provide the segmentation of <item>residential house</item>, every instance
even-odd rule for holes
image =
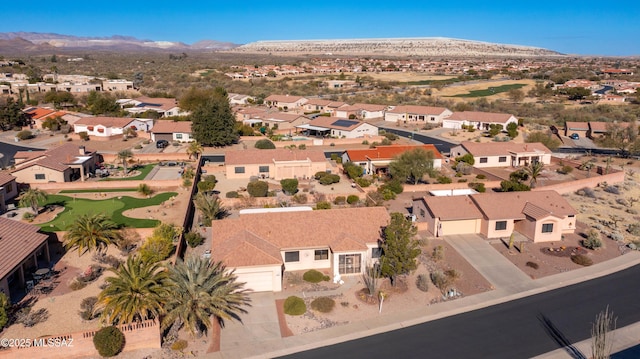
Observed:
[[[48,119],[50,119],[58,117],[64,119],[64,116],[68,113],[65,111],[58,111],[53,109],[40,107],[31,107],[22,111],[31,119],[31,125],[35,128],[42,129],[42,123]]]
[[[392,107],[386,111],[384,117],[385,121],[401,123],[415,123],[424,124],[428,123],[433,124],[441,124],[445,118],[447,118],[453,114],[453,112],[443,107],[422,106],[408,105],[396,106]]]
[[[235,105],[247,105],[253,103],[255,100],[255,98],[251,96],[247,95],[230,93],[229,92],[228,97],[230,105],[234,106]]]
[[[5,171],[0,171],[0,214],[5,212],[7,208],[6,206],[8,202],[15,198],[18,194],[18,190],[16,181],[16,177],[12,176],[9,172]]]
[[[312,269],[323,271],[333,278],[362,275],[366,267],[377,261],[381,253],[379,245],[384,227],[389,224],[390,216],[384,207],[362,207],[314,211],[294,211],[252,214],[244,214],[236,218],[216,221],[212,236],[212,259],[225,263],[227,267],[234,270],[239,282],[245,282],[245,288],[258,292],[263,291],[282,291],[282,277],[285,271],[300,271]]]
[[[599,102],[602,103],[612,103],[610,102],[617,103],[624,103],[626,99],[624,96],[613,94],[606,94],[601,97],[601,98]]]
[[[438,236],[461,234],[481,234],[488,239],[497,238],[508,238],[515,231],[535,242],[561,241],[563,234],[574,233],[576,228],[576,217],[577,211],[561,195],[554,191],[536,191],[532,192],[489,192],[466,196],[438,197],[422,197],[413,200],[413,212],[418,222],[426,222],[429,231]]]
[[[11,172],[18,183],[23,183],[32,184],[54,182],[70,182],[79,179],[83,182],[90,173],[94,173],[98,157],[96,152],[71,143],[68,143],[48,150],[36,151],[19,151],[14,155],[15,167]]]
[[[329,136],[339,138],[359,138],[367,136],[378,136],[378,127],[362,121],[331,117],[319,116],[305,124],[296,126],[296,129],[310,136],[327,137]]]
[[[353,105],[342,106],[338,108],[334,111],[333,116],[341,118],[355,118],[364,120],[369,119],[379,118],[383,118],[387,105],[365,104],[358,103]]]
[[[31,276],[40,266],[48,268],[50,261],[50,256],[48,244],[48,235],[39,232],[39,227],[37,226],[6,218],[0,217],[0,292],[5,294],[10,298],[17,299],[20,294],[24,292],[26,288],[35,284]]]
[[[191,128],[191,121],[179,121],[157,120],[151,131],[151,139],[155,142],[159,140],[166,140],[170,142],[190,142],[194,141]]]
[[[281,108],[285,110],[290,110],[302,108],[302,107],[308,100],[302,96],[280,95],[271,95],[264,99],[264,103],[270,107]]]
[[[250,124],[262,123],[264,126],[273,128],[275,130],[290,130],[295,129],[296,126],[305,124],[311,121],[311,119],[305,116],[291,113],[277,112],[265,112],[267,113],[260,114],[256,116],[251,119],[243,122]]]
[[[454,158],[468,154],[474,155],[474,167],[478,168],[495,167],[516,167],[527,166],[534,162],[541,162],[546,165],[551,164],[551,151],[541,143],[492,142],[482,143],[467,141],[451,148],[449,157]]]
[[[442,121],[443,128],[460,129],[464,126],[472,126],[476,129],[484,131],[488,131],[491,125],[496,124],[502,125],[505,130],[510,123],[518,124],[518,119],[514,116],[510,114],[468,111],[464,111],[462,112],[455,112],[450,116]]]
[[[152,98],[143,96],[133,99],[124,99],[118,100],[119,105],[126,111],[133,114],[140,114],[149,111],[157,112],[161,117],[184,116],[189,115],[189,112],[184,111],[180,108],[176,99],[174,98]]]
[[[328,105],[332,103],[334,101],[329,100],[319,99],[309,99],[304,105],[303,107],[305,111],[310,112],[316,112],[325,113]]]
[[[379,146],[367,149],[352,149],[344,151],[341,156],[343,163],[351,162],[362,167],[364,174],[376,174],[387,173],[389,165],[395,158],[405,152],[419,148],[433,153],[433,169],[441,169],[443,156],[441,154],[433,144],[425,144],[423,145],[401,145]]]
[[[273,112],[263,107],[235,107],[234,112],[237,122],[243,122],[249,120],[253,118],[258,118],[262,115],[266,113]]]
[[[98,138],[107,139],[121,138],[123,136],[125,129],[130,128],[134,129],[136,131],[149,131],[154,127],[152,119],[138,118],[108,117],[99,116],[97,117],[85,117],[78,120],[74,123],[74,133],[86,132],[90,136]]]
[[[587,124],[589,125],[589,130],[586,137],[593,138],[601,137],[605,135],[609,132],[609,126],[616,126],[622,129],[626,129],[630,124],[629,122],[609,122],[595,121],[591,121]]]
[[[319,150],[273,149],[253,149],[249,150],[230,150],[225,153],[225,168],[227,179],[250,179],[251,177],[270,178],[277,180],[292,178],[306,179],[312,177],[318,172],[327,171],[328,167],[328,162],[323,151]]]
[[[132,81],[121,79],[108,79],[102,81],[103,91],[130,91],[135,90],[134,86]]]
[[[566,121],[565,124],[564,135],[569,136],[573,134],[576,134],[583,138],[585,137],[589,137],[590,131],[588,122],[580,122]]]

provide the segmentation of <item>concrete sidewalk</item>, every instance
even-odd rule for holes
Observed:
[[[467,255],[479,265],[487,276],[491,277],[497,288],[491,291],[429,306],[416,307],[400,313],[385,314],[359,322],[329,328],[296,336],[280,338],[275,305],[276,293],[258,293],[252,296],[259,296],[258,303],[254,301],[250,314],[242,317],[246,324],[231,324],[222,330],[221,352],[206,354],[211,358],[260,358],[281,356],[394,330],[502,303],[577,283],[606,275],[640,264],[640,252],[634,251],[603,263],[535,280],[526,277],[522,284],[512,284],[518,275],[510,272],[520,271],[507,265],[514,266],[505,257],[491,257],[494,262],[482,260],[476,257],[485,254],[486,247],[477,243],[471,238],[471,245],[476,248],[468,251]],[[631,332],[616,338],[616,348],[623,349],[637,344],[640,331],[640,325],[630,327]],[[548,354],[543,358],[566,358],[567,352],[563,349]],[[579,342],[581,350],[583,345],[590,345]]]

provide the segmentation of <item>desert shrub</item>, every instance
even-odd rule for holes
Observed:
[[[284,313],[289,315],[296,316],[304,314],[306,311],[306,305],[303,299],[299,297],[295,296],[289,296],[285,301],[283,306],[284,308]]]
[[[35,216],[35,214],[31,212],[24,212],[22,219],[28,221],[28,222],[32,222],[34,220]]]
[[[347,174],[350,179],[355,179],[362,176],[364,172],[364,169],[360,166],[352,162],[348,162],[343,164],[343,168],[345,173]]]
[[[486,179],[486,176],[483,174],[478,174],[476,177],[476,179]]]
[[[227,197],[225,198],[238,198],[239,196],[238,192],[236,191],[230,191],[228,192],[227,192],[225,196]]]
[[[394,141],[398,139],[398,135],[397,135],[394,133],[388,132],[386,132],[382,135],[386,137],[386,139],[391,140],[389,141]]]
[[[93,339],[93,343],[99,354],[103,357],[111,357],[117,355],[124,347],[125,343],[125,339],[124,335],[117,327],[113,326],[109,326],[101,329],[96,333]]]
[[[369,179],[360,177],[361,178],[356,178],[355,181],[360,187],[365,188],[370,186],[371,185],[371,181]]]
[[[530,187],[527,185],[523,183],[516,181],[511,180],[507,181],[505,180],[500,182],[501,191],[504,192],[528,191],[530,191]]]
[[[10,307],[9,300],[5,294],[0,292],[0,332],[6,326],[9,321],[8,310],[9,312]]]
[[[290,195],[294,195],[298,190],[298,185],[299,183],[297,179],[293,178],[289,179],[282,179],[280,182],[282,189],[285,193],[286,194]]]
[[[171,345],[171,349],[175,351],[182,351],[188,347],[188,343],[186,340],[182,339],[178,340],[177,340]]]
[[[87,131],[82,131],[78,133],[78,135],[82,141],[87,141],[89,140],[89,136]]]
[[[623,206],[627,206],[628,204],[627,200],[623,198],[617,198],[616,201],[616,203],[621,205]]]
[[[466,175],[470,175],[472,173],[473,167],[467,163],[465,162],[458,162],[455,169],[456,169],[456,172],[462,174]]]
[[[335,302],[332,298],[326,297],[318,297],[311,302],[311,308],[316,311],[323,313],[328,313],[332,311],[335,306]]]
[[[27,140],[32,138],[35,137],[31,131],[27,130],[24,130],[19,132],[14,136],[16,137],[20,140]]]
[[[468,153],[462,156],[456,157],[455,160],[457,162],[464,162],[472,166],[475,162],[473,155]]]
[[[152,236],[146,240],[140,249],[140,254],[142,258],[145,262],[155,263],[164,260],[170,256],[174,249],[173,239],[159,236]]]
[[[328,185],[332,184],[337,183],[340,181],[340,176],[336,174],[330,174],[328,173],[324,176],[323,176],[318,180],[321,185]]]
[[[324,280],[325,276],[323,273],[314,269],[313,269],[306,271],[303,275],[303,280],[304,280],[311,283],[318,283]]]
[[[456,182],[461,183],[465,183],[469,180],[467,179],[460,179]]]
[[[15,322],[20,323],[25,327],[29,328],[46,321],[49,317],[49,311],[45,308],[41,308],[35,311],[32,311],[32,307],[25,307],[18,311],[15,316]]]
[[[142,145],[138,144],[139,145],[135,145],[134,148],[135,149],[139,150],[143,148]]]
[[[564,165],[562,166],[555,171],[559,173],[565,175],[571,173],[574,169],[572,166],[568,165]]]
[[[92,297],[88,297],[83,299],[80,305],[81,311],[80,310],[80,315],[83,320],[91,320],[97,317],[96,313],[94,312],[95,306],[98,300],[98,298],[94,296]]]
[[[403,191],[403,185],[400,180],[394,179],[385,183],[380,187],[383,188],[388,189],[391,191],[396,194],[401,194]]]
[[[101,266],[97,265],[91,265],[87,271],[75,278],[79,282],[89,283],[95,280],[101,276],[104,270],[105,269]]]
[[[584,187],[576,191],[576,194],[582,196],[590,198],[596,198],[594,190],[588,187]]]
[[[356,195],[349,195],[346,200],[348,204],[354,204],[358,202],[359,202],[359,197]]]
[[[593,250],[597,249],[602,247],[602,242],[600,238],[600,234],[597,230],[592,230],[587,234],[587,238],[582,241],[583,246],[586,248]]]
[[[274,149],[276,148],[275,144],[271,141],[267,139],[260,139],[262,140],[258,140],[255,144],[254,147],[258,149]]]
[[[538,264],[534,262],[529,261],[524,264],[528,267],[532,268],[537,270],[539,267],[539,265]]]
[[[308,201],[307,195],[303,193],[299,193],[295,195],[292,198],[293,201],[299,204],[306,204]]]
[[[452,183],[452,179],[446,176],[445,176],[442,175],[437,177],[437,182],[443,184],[447,184]]]
[[[511,181],[515,181],[520,182],[525,181],[529,179],[529,174],[524,169],[520,169],[511,173],[510,173],[509,177]]]
[[[189,232],[185,234],[185,239],[188,245],[192,248],[196,247],[200,245],[204,242],[204,238],[198,233],[196,232]]]
[[[253,181],[248,183],[247,187],[247,191],[251,197],[267,197],[268,191],[268,183],[264,181],[258,181],[260,180],[256,181]]]
[[[380,193],[384,201],[392,200],[396,198],[396,194],[388,188],[381,187],[378,189],[378,193]]]
[[[315,209],[318,210],[322,210],[331,209],[331,203],[327,201],[320,201],[316,203],[316,205]]]
[[[433,249],[432,256],[431,256],[433,260],[438,261],[443,260],[445,256],[445,249],[442,245],[438,245]]]
[[[449,282],[446,276],[441,271],[437,270],[430,273],[430,277],[431,281],[436,287],[442,291],[446,290],[449,284]]]
[[[606,186],[604,189],[605,192],[617,195],[621,194],[620,193],[620,191],[618,187],[616,186]]]
[[[481,183],[473,182],[468,184],[468,187],[480,193],[482,193],[486,192],[486,188],[484,184],[485,183]]]
[[[419,276],[418,274],[416,281],[416,285],[418,289],[424,292],[427,292],[428,290],[428,284],[429,280],[430,280],[428,276],[424,274],[420,274]]]
[[[148,196],[152,194],[153,194],[153,189],[148,185],[144,183],[141,183],[137,188],[137,192],[143,195]]]
[[[615,231],[610,234],[611,239],[615,241],[623,241],[624,239],[624,237],[622,233]]]
[[[85,288],[88,283],[76,280],[74,280],[69,284],[69,288],[73,291],[79,290]]]
[[[635,236],[640,236],[640,223],[632,223],[627,225],[627,232]]]
[[[346,197],[344,196],[338,196],[334,199],[333,203],[336,205],[344,205],[346,202]]]
[[[593,264],[593,261],[587,256],[582,254],[578,254],[571,257],[571,260],[575,263],[579,265],[585,266],[589,266]]]
[[[112,255],[101,255],[97,254],[93,256],[94,260],[98,261],[100,263],[105,264],[116,269],[123,263],[123,261],[116,257]]]

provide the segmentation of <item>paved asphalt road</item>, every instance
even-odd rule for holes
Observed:
[[[611,275],[544,293],[402,329],[291,355],[283,358],[332,358],[485,358],[528,358],[565,347],[571,350],[570,344],[590,338],[591,324],[597,314],[608,306],[618,318],[617,323],[618,328],[640,321],[640,287],[637,283],[640,273],[640,265]],[[571,352],[573,358],[588,358],[592,353]]]
[[[3,142],[0,142],[0,154],[2,154],[0,161],[0,168],[7,166],[12,163],[13,157],[17,151],[21,151],[38,150],[35,148],[33,148],[16,145]]]
[[[456,144],[451,142],[446,141],[439,138],[433,137],[428,136],[410,131],[403,130],[395,128],[386,127],[382,127],[385,131],[393,133],[403,137],[409,138],[411,136],[412,139],[425,144],[433,144],[437,148],[440,153],[447,154],[450,152],[451,147],[456,146]]]

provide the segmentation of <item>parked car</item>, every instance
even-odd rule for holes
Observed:
[[[579,139],[579,135],[576,133],[574,133],[570,135],[570,138],[573,140],[577,140]]]
[[[156,143],[156,147],[159,148],[167,148],[165,147],[169,146],[169,142],[166,140],[158,140]]]

